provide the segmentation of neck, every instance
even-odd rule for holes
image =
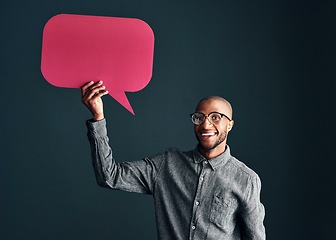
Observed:
[[[198,149],[202,156],[203,156],[208,160],[216,157],[220,155],[225,152],[226,148],[226,143],[224,143],[223,146],[217,146],[216,148],[212,149],[205,149],[200,145],[199,144]]]

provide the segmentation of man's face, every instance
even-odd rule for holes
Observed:
[[[196,137],[198,141],[201,152],[211,152],[216,156],[224,152],[226,146],[227,134],[231,129],[233,125],[233,121],[228,120],[227,118],[223,117],[215,124],[210,122],[207,116],[205,120],[201,125],[194,125],[194,129]],[[222,113],[230,117],[232,116],[231,110],[228,107],[224,102],[218,99],[208,99],[200,103],[195,111],[208,115],[209,113],[216,112]]]

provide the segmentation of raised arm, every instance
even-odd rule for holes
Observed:
[[[101,81],[96,83],[92,82],[87,83],[81,88],[82,92],[82,101],[91,112],[93,117],[87,121],[88,133],[88,137],[90,144],[92,161],[97,182],[100,186],[132,192],[151,194],[153,188],[154,180],[158,170],[160,162],[154,162],[148,159],[137,161],[118,163],[115,161],[112,155],[112,150],[109,144],[109,139],[107,135],[106,121],[104,117],[103,104],[101,97],[108,93],[105,89]]]

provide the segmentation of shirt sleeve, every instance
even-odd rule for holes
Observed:
[[[266,240],[266,235],[265,228],[263,223],[265,215],[265,209],[263,205],[260,200],[261,184],[260,178],[257,176],[251,176],[250,181],[250,188],[246,198],[244,204],[243,210],[241,215],[243,223],[242,234],[242,239],[247,240]]]
[[[109,144],[109,139],[107,135],[106,121],[104,118],[103,120],[95,122],[88,120],[86,124],[88,129],[88,137],[90,145],[92,162],[97,182],[100,186],[126,191],[139,193],[152,194],[157,173],[161,163],[147,158],[138,161],[118,163],[113,159],[112,150]]]

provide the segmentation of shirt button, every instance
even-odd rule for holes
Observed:
[[[194,230],[196,227],[194,224],[191,228]]]
[[[200,203],[201,202],[197,201],[194,203],[198,206]]]

